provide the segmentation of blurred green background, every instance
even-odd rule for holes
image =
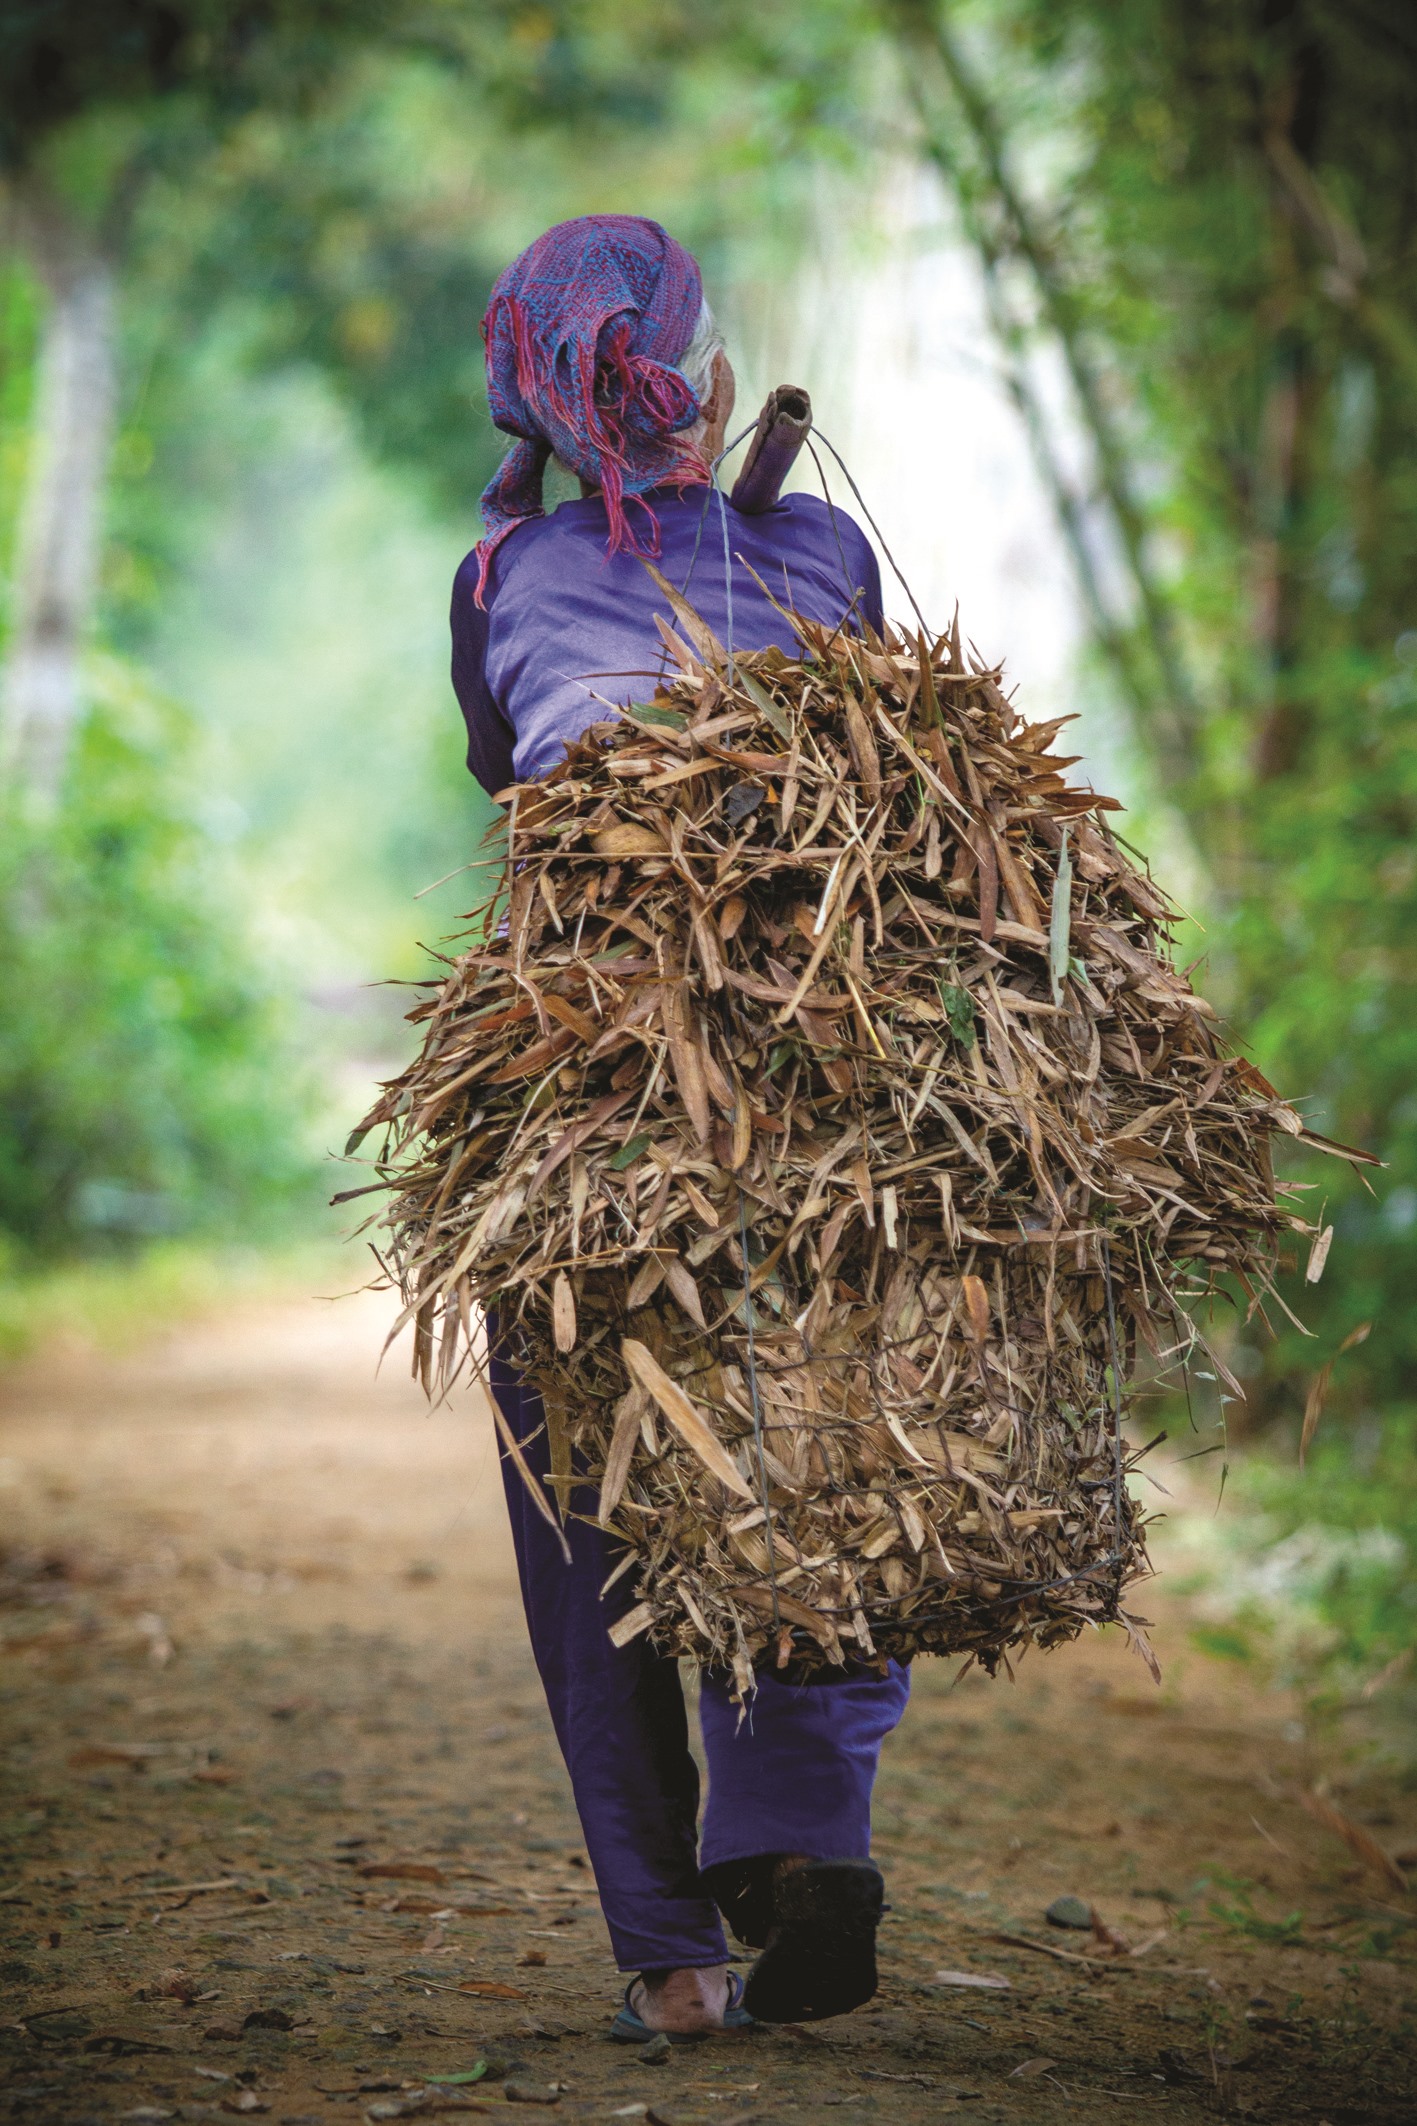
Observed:
[[[0,11],[0,1351],[21,1351],[59,1317],[151,1315],[329,1229],[336,1148],[380,1070],[403,1057],[405,991],[468,900],[463,878],[414,896],[473,857],[490,810],[467,779],[446,668],[446,594],[500,446],[483,407],[478,319],[498,268],[550,221],[596,208],[654,213],[697,250],[738,360],[745,413],[775,381],[806,381],[926,604],[1008,660],[1034,711],[1079,710],[1088,771],[1128,799],[1134,835],[1194,918],[1182,951],[1250,1054],[1322,1130],[1383,1155],[1373,1190],[1333,1161],[1298,1166],[1336,1240],[1321,1284],[1291,1276],[1273,1338],[1238,1311],[1223,1331],[1245,1404],[1198,1380],[1188,1409],[1162,1411],[1186,1508],[1173,1544],[1217,1649],[1302,1682],[1316,1706],[1411,1705],[1417,1613],[1417,1014],[1417,26],[1398,0],[581,0],[386,0],[32,0]],[[1303,1471],[1298,1433],[1329,1362],[1328,1394]]]

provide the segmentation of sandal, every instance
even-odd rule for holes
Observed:
[[[673,2046],[698,2044],[723,2033],[716,2028],[694,2032],[658,2032],[645,2022],[631,2004],[631,1994],[639,1979],[631,1979],[625,1990],[624,2002],[613,2019],[610,2030],[611,2040],[624,2044],[644,2044],[663,2034]],[[721,2030],[739,2032],[754,2028],[754,2019],[743,2006],[744,1984],[737,1972],[728,1972],[728,1997]]]

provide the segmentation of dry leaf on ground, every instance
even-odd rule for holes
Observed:
[[[410,1861],[388,1861],[361,1864],[357,1871],[361,1878],[405,1880],[441,1885],[447,1880],[444,1871],[433,1864]]]

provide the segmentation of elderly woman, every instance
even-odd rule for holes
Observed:
[[[753,517],[728,509],[728,565],[716,498],[707,487],[734,403],[734,375],[705,301],[697,262],[653,221],[594,215],[550,229],[500,276],[484,322],[490,409],[498,426],[520,438],[482,498],[487,535],[459,569],[452,599],[453,681],[468,728],[468,766],[489,794],[550,771],[606,705],[642,698],[665,657],[655,618],[666,606],[640,556],[652,555],[723,640],[729,638],[729,564],[734,647],[794,646],[779,604],[834,627],[859,612],[881,625],[881,580],[869,545],[850,519],[798,494]],[[629,1574],[603,1595],[620,1553],[590,1515],[569,1520],[570,1564],[504,1454],[503,1468],[530,1638],[572,1787],[618,1965],[633,1975],[612,2032],[628,2042],[662,2031],[682,2040],[760,2020],[797,2021],[849,2011],[872,1995],[883,1880],[869,1859],[871,1794],[881,1743],[902,1716],[909,1682],[899,1667],[806,1685],[764,1675],[744,1715],[732,1702],[728,1678],[704,1674],[699,1704],[709,1787],[699,1848],[699,1788],[677,1665],[637,1639],[617,1649],[606,1628],[637,1599]],[[550,1469],[540,1403],[495,1346],[491,1362],[494,1394],[539,1478]],[[542,478],[552,459],[579,479],[582,494],[545,513]],[[743,1986],[729,1967],[722,1921],[760,1954]]]

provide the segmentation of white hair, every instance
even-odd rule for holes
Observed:
[[[717,355],[726,351],[724,338],[706,298],[702,304],[692,337],[677,365],[690,383],[701,403],[706,401],[712,390],[714,365]]]

